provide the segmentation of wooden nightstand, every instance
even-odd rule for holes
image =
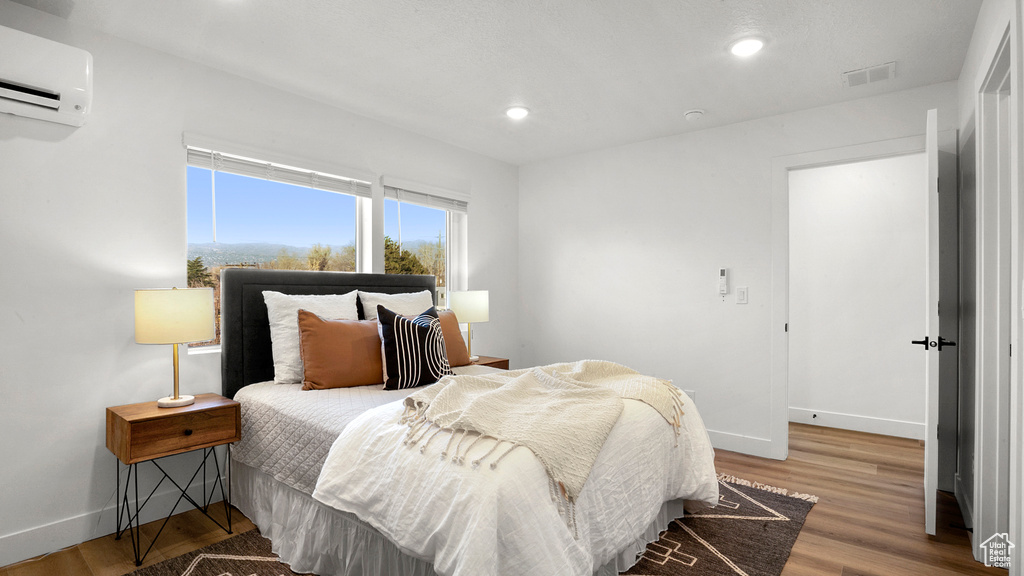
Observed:
[[[509,361],[507,358],[503,358],[484,356],[479,356],[477,360],[472,363],[476,365],[487,366],[507,370],[509,369]]]
[[[117,464],[117,497],[118,507],[116,540],[127,530],[132,538],[136,564],[140,565],[166,524],[166,520],[146,551],[141,552],[139,511],[148,500],[148,496],[140,501],[139,495],[137,467],[139,463],[151,462],[163,475],[157,486],[166,479],[182,492],[168,516],[169,520],[183,498],[223,529],[231,534],[230,487],[225,493],[220,466],[214,447],[228,444],[224,472],[229,474],[230,460],[230,444],[241,439],[240,403],[215,394],[196,395],[194,404],[176,408],[159,408],[154,401],[106,408],[106,445],[119,461],[128,466],[123,498],[121,494],[121,465]],[[160,458],[195,450],[203,450],[203,459],[195,473],[184,487],[172,479],[156,460]],[[224,527],[207,513],[215,491],[218,486],[224,503],[228,526]],[[203,500],[202,505],[186,493],[192,483],[201,474],[203,485]],[[213,490],[207,490],[207,463],[211,458],[215,475]],[[135,511],[130,510],[128,492],[134,481]],[[127,524],[122,528],[122,518],[127,518]]]

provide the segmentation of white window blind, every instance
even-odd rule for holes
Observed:
[[[251,177],[358,196],[367,198],[371,197],[371,183],[273,163],[260,161],[247,158],[199,148],[187,147],[187,163],[192,166]]]
[[[468,213],[468,202],[431,194],[423,193],[385,185],[384,188],[385,198],[392,199],[404,203],[408,203],[433,208],[455,212],[464,213]]]

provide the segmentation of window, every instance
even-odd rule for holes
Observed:
[[[212,344],[219,344],[219,270],[228,267],[247,267],[281,269],[357,271],[357,197],[370,197],[370,187],[368,183],[276,164],[189,147],[187,172],[188,192],[188,285],[214,287],[217,316],[217,338]]]
[[[382,176],[383,195],[374,199],[369,182],[211,150],[216,144],[187,135],[187,197],[188,285],[214,287],[217,330],[217,339],[197,346],[220,344],[220,271],[227,267],[249,267],[275,269],[359,271],[435,275],[439,307],[447,307],[447,291],[467,289],[467,228],[468,197],[460,193]],[[384,230],[373,227],[374,218],[383,214]]]
[[[385,186],[384,227],[385,273],[430,274],[435,275],[439,307],[447,307],[447,292],[451,283],[452,270],[448,263],[452,261],[450,246],[458,243],[458,238],[450,238],[463,225],[467,203],[389,186]]]

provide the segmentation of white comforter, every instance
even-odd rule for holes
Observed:
[[[439,457],[449,437],[445,433],[435,438],[424,453],[401,444],[409,426],[398,423],[404,409],[400,401],[369,410],[351,423],[333,444],[312,496],[327,505],[354,514],[380,531],[408,554],[432,562],[437,573],[443,576],[588,576],[632,542],[652,522],[664,501],[683,498],[713,505],[719,500],[711,445],[702,421],[690,398],[686,398],[678,443],[672,427],[649,405],[627,399],[621,417],[611,431],[575,506],[575,535],[552,493],[546,470],[529,450],[520,448],[507,455],[498,467],[460,465]],[[486,447],[477,447],[464,461],[469,462]]]
[[[278,384],[273,381],[247,385],[234,396],[241,403],[242,421],[242,439],[232,447],[232,461],[242,462],[306,494],[311,494],[331,446],[346,426],[365,411],[402,399],[417,390],[416,388],[392,391],[383,390],[383,385],[363,386],[322,390],[301,390],[301,384]],[[499,371],[485,366],[469,365],[455,368],[456,374],[478,375]]]

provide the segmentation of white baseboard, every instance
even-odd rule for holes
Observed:
[[[0,536],[0,566],[5,566],[33,557],[53,552],[116,532],[117,503],[112,503],[103,509],[60,520],[44,525],[14,533]],[[171,486],[169,490],[164,490],[153,495],[140,514],[141,524],[164,518],[181,494]],[[201,502],[203,498],[203,487],[200,481],[199,484],[190,488],[188,493],[195,500]],[[191,509],[191,505],[184,498],[174,512],[178,513]],[[125,550],[130,551],[131,544],[128,534],[123,534]],[[148,491],[139,495],[144,501]],[[214,493],[219,498],[219,490]],[[134,500],[130,502],[134,510]]]
[[[771,442],[769,439],[745,436],[720,431],[708,430],[709,437],[714,448],[767,458],[772,458],[771,453]]]
[[[848,414],[789,407],[789,421],[799,423],[864,432],[919,440],[923,440],[925,436],[925,427],[923,423],[919,423]]]

